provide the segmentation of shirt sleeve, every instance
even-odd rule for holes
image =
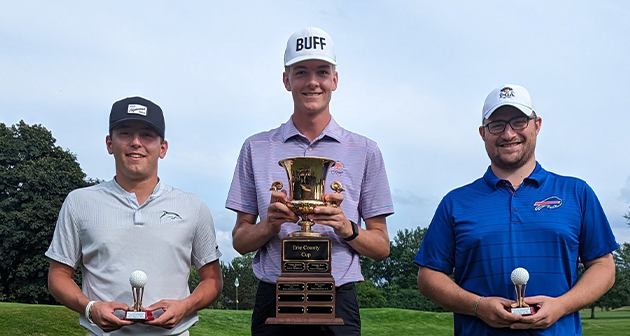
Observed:
[[[579,252],[582,262],[592,260],[605,255],[619,248],[609,223],[602,207],[596,195],[589,185],[585,183],[584,186],[582,201],[582,229],[580,233],[580,250]]]
[[[381,152],[375,142],[369,142],[368,147],[364,176],[364,180],[361,191],[359,208],[361,212],[361,216],[365,219],[383,215],[389,215],[394,213],[394,209],[391,194],[384,162]]]
[[[440,271],[448,275],[452,273],[454,268],[455,240],[453,222],[449,205],[446,196],[439,205],[430,224],[414,261],[418,265]]]
[[[82,258],[82,252],[79,234],[79,230],[72,208],[73,199],[76,194],[75,192],[71,192],[64,202],[60,211],[50,246],[45,255],[51,259],[72,267],[76,269],[79,265]]]
[[[215,261],[222,255],[219,249],[216,239],[215,229],[212,216],[210,210],[204,202],[200,200],[197,226],[192,246],[192,261],[195,267],[198,269],[211,262]]]
[[[243,145],[239,155],[235,169],[233,179],[229,191],[225,207],[231,210],[243,212],[254,215],[258,215],[258,210],[256,189],[252,165],[251,148],[248,138]]]

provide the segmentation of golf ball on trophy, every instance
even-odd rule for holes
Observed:
[[[511,274],[511,281],[516,285],[525,285],[529,279],[529,274],[527,270],[523,268],[519,267],[515,269],[514,269]]]
[[[132,287],[137,288],[141,288],[145,286],[147,282],[147,276],[144,272],[140,270],[137,270],[133,272],[132,273],[129,280]]]

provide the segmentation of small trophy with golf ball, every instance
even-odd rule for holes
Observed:
[[[511,281],[513,282],[516,296],[516,302],[512,304],[512,307],[508,309],[512,314],[521,315],[531,315],[536,313],[534,307],[527,305],[524,301],[525,294],[527,282],[529,279],[529,274],[527,270],[520,267],[513,270],[511,274]]]
[[[140,270],[135,270],[131,275],[129,280],[132,288],[132,292],[134,301],[133,309],[126,311],[125,318],[127,320],[131,320],[140,322],[149,321],[153,320],[154,318],[151,311],[146,309],[142,307],[142,300],[144,291],[144,287],[147,282],[147,276],[144,272]]]

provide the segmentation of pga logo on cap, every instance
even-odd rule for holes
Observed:
[[[513,98],[514,96],[513,89],[510,87],[504,87],[499,93],[499,97],[500,99],[504,99]]]
[[[136,114],[144,116],[148,115],[147,114],[147,107],[142,105],[136,104],[129,104],[127,113],[130,114]]]

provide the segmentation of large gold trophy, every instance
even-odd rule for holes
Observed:
[[[289,183],[291,199],[286,205],[302,219],[298,223],[302,229],[292,233],[282,239],[282,250],[281,273],[276,282],[276,317],[271,317],[266,320],[266,324],[341,325],[345,324],[342,318],[335,318],[335,283],[331,273],[331,239],[311,230],[313,223],[306,215],[311,214],[316,206],[337,206],[337,204],[324,202],[323,197],[326,188],[325,181],[328,170],[336,161],[318,157],[296,157],[279,161],[280,166],[285,168]],[[336,181],[330,185],[335,192],[343,192],[342,184]],[[277,180],[272,183],[271,190],[282,190],[283,183]]]

